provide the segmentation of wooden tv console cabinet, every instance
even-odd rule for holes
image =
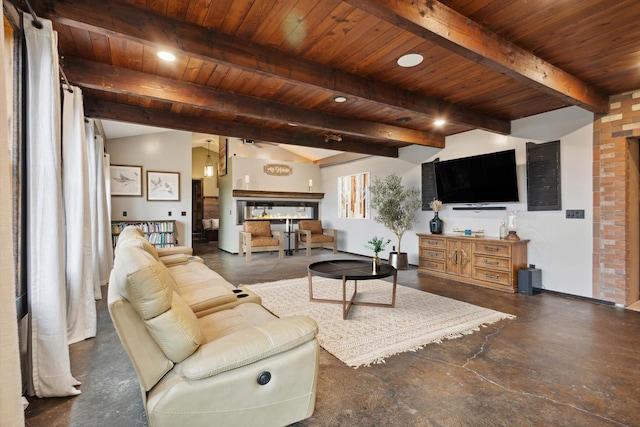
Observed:
[[[418,234],[419,240],[419,260],[418,273],[431,275],[512,293],[518,292],[518,270],[527,267],[527,245],[529,240],[514,241],[491,238],[483,238],[464,236],[425,234]]]

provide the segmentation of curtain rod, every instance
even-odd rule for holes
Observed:
[[[21,2],[25,4],[29,11],[29,13],[32,17],[33,19],[31,22],[34,27],[38,29],[42,29],[43,27],[42,23],[39,20],[34,10],[31,6],[28,0],[20,0]]]
[[[28,0],[20,0],[20,2],[24,3],[28,9],[29,13],[32,17],[31,23],[35,28],[40,29],[44,28],[42,24]],[[59,64],[59,70],[62,79],[66,85],[69,92],[73,94],[73,90],[68,80],[62,66]]]
[[[59,70],[62,78],[67,87],[68,92],[72,93],[74,92],[65,74],[62,66],[60,64],[59,66]]]

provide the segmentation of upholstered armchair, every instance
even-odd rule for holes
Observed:
[[[175,285],[167,267],[141,248],[123,247],[117,254],[109,283],[108,306],[116,330],[138,376],[149,427],[197,426],[282,426],[291,424],[311,416],[315,402],[319,352],[316,321],[303,315],[278,319],[258,304],[248,302],[198,318],[174,289]]]
[[[311,248],[322,247],[320,248],[328,247],[333,249],[333,254],[337,253],[337,230],[324,228],[323,229],[321,220],[300,220],[298,230],[296,230],[295,247],[295,252],[298,252],[300,246],[305,247],[306,249],[306,256],[310,256],[311,252]]]
[[[251,254],[254,252],[273,251],[277,251],[280,259],[284,258],[284,236],[282,231],[272,231],[270,221],[266,220],[254,220],[244,222],[243,229],[239,235],[239,257],[246,253],[246,261],[251,261]]]

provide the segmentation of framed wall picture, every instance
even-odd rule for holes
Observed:
[[[346,176],[338,177],[338,187],[339,217],[343,218],[366,219],[370,218],[370,213],[368,197],[368,192],[370,181],[370,175],[368,172]]]
[[[224,142],[219,142],[219,171],[218,169],[219,176],[223,176],[227,174],[227,156],[228,142],[226,138],[225,138]]]
[[[180,184],[180,173],[176,172],[147,171],[147,200],[152,201],[180,201],[180,196],[179,192]]]
[[[142,166],[114,165],[110,165],[110,178],[111,196],[142,196]]]

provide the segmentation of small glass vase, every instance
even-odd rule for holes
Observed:
[[[443,221],[439,218],[439,214],[438,212],[434,212],[434,217],[429,221],[430,231],[433,234],[442,234],[443,232]]]

